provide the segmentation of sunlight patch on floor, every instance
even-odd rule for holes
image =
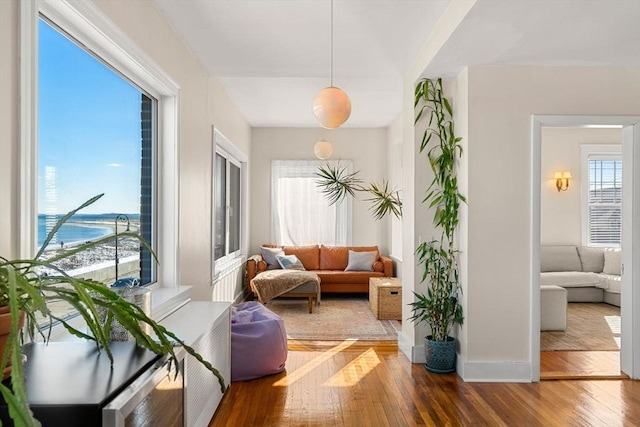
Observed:
[[[298,369],[292,372],[287,372],[287,375],[273,384],[274,387],[279,387],[291,385],[293,384],[336,354],[348,348],[358,341],[355,339],[350,339],[342,342],[338,345],[324,352]]]
[[[608,324],[609,328],[614,335],[620,335],[621,333],[621,320],[620,316],[604,316],[605,320]]]
[[[613,339],[616,343],[617,347],[620,348],[621,344],[621,320],[620,316],[603,316],[609,328],[614,335]]]
[[[323,386],[336,387],[351,387],[357,384],[362,379],[372,370],[381,363],[377,353],[371,348],[360,355],[335,374],[323,384]]]

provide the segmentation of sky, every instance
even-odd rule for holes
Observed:
[[[106,193],[98,202],[84,209],[81,213],[139,213],[140,187],[140,91],[46,23],[40,19],[39,28],[38,119],[38,213],[65,213],[75,208],[93,196],[102,193]]]

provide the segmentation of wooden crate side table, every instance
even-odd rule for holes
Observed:
[[[369,278],[369,298],[370,308],[378,320],[402,320],[402,288],[401,279],[392,277],[387,277],[379,278]]]

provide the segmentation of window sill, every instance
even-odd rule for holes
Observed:
[[[151,302],[151,318],[155,321],[160,321],[176,311],[190,301],[190,286],[169,287],[152,287]],[[75,341],[83,339],[68,333],[66,329],[60,324],[53,326],[51,332],[50,341]],[[82,330],[86,329],[86,325],[82,316],[78,316],[69,320],[69,324],[78,330]],[[43,339],[38,335],[34,341],[39,342]]]
[[[188,302],[190,301],[190,286],[180,286],[176,287],[159,287],[153,288],[151,298],[151,305],[152,319],[156,321],[161,320],[177,310]]]

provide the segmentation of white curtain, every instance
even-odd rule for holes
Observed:
[[[349,245],[351,241],[351,201],[350,197],[337,204],[331,206],[316,184],[318,167],[327,163],[335,166],[346,167],[349,173],[352,169],[352,161],[317,161],[295,160],[273,160],[272,165],[272,181],[271,185],[272,199],[272,240],[278,245],[309,245],[314,244],[337,245]]]

